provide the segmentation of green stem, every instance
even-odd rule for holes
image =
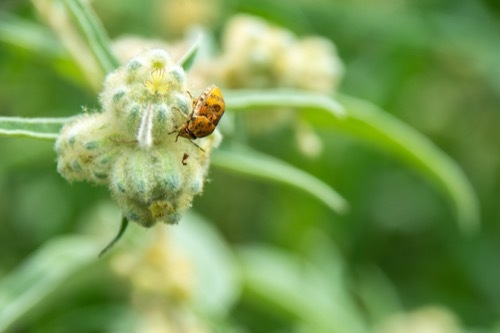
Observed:
[[[56,140],[59,134],[55,133],[51,133],[43,134],[31,131],[21,130],[6,130],[0,129],[0,135],[3,136],[19,137],[30,138],[45,140]]]
[[[57,139],[58,134],[63,125],[72,119],[71,117],[65,118],[32,118],[10,117],[0,117],[0,135],[19,137],[26,137],[47,140],[53,140]]]

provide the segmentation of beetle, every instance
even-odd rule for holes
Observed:
[[[186,123],[181,126],[177,133],[176,142],[179,136],[191,141],[198,138],[202,138],[212,134],[224,113],[225,111],[225,102],[220,88],[213,84],[208,87],[205,90],[198,98],[193,100],[193,107]],[[199,148],[204,151],[202,148],[195,144]]]

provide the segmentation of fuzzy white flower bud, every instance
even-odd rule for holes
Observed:
[[[58,155],[58,171],[68,180],[85,180],[94,183],[107,185],[126,218],[148,227],[160,222],[169,223],[177,223],[183,213],[191,204],[194,195],[201,193],[208,166],[208,157],[211,149],[219,143],[220,135],[216,129],[213,134],[197,140],[196,144],[185,138],[177,138],[177,133],[187,121],[187,116],[191,113],[193,102],[187,90],[187,78],[182,68],[171,60],[170,56],[163,50],[155,49],[146,52],[132,59],[125,65],[107,76],[100,98],[102,109],[99,113],[81,115],[64,127],[56,143],[56,151]]]

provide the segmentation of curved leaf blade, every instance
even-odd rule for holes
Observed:
[[[458,164],[442,151],[435,144],[422,134],[401,121],[388,114],[374,105],[358,99],[342,95],[339,99],[347,110],[348,116],[345,121],[335,123],[336,127],[359,137],[395,154],[401,159],[408,163],[423,174],[445,193],[453,204],[459,225],[464,232],[469,233],[475,232],[480,224],[480,218],[479,203],[473,187]]]
[[[343,118],[346,114],[344,108],[338,101],[323,94],[313,93],[287,89],[275,89],[273,90],[235,90],[231,91],[225,90],[224,94],[227,108],[233,110],[248,110],[258,108],[281,107],[292,107],[310,110],[311,109],[317,109],[325,111],[339,118]]]
[[[463,231],[469,233],[477,229],[480,223],[479,203],[475,193],[470,183],[458,165],[427,138],[412,128],[373,105],[351,97],[341,96],[336,100],[329,97],[288,90],[275,90],[271,91],[225,91],[228,110],[255,110],[278,106],[283,107],[292,107],[303,109],[301,116],[315,126],[344,131],[359,139],[367,140],[371,143],[391,152],[424,175],[442,190],[453,204],[459,225]]]
[[[181,67],[187,72],[192,66],[193,65],[199,50],[201,43],[201,41],[202,37],[201,32],[196,38],[192,45],[191,46],[184,55],[180,58],[178,62]]]
[[[348,203],[344,198],[328,185],[315,177],[282,161],[267,155],[248,149],[244,149],[227,151],[219,149],[213,153],[211,161],[212,165],[219,168],[236,173],[285,184],[302,190],[312,195],[322,202],[326,204],[329,208],[338,213],[345,213],[348,209]]]

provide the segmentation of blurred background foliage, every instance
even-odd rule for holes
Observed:
[[[182,244],[195,244],[180,253],[203,262],[194,277],[201,281],[197,290],[184,286],[184,276],[172,278],[176,297],[184,301],[182,289],[194,294],[190,315],[207,327],[185,328],[180,323],[175,332],[491,332],[500,327],[500,205],[500,154],[500,109],[500,5],[493,0],[386,1],[280,0],[175,0],[165,1],[103,0],[92,3],[112,39],[129,34],[166,40],[180,38],[194,22],[211,28],[217,41],[227,20],[237,13],[248,13],[285,27],[300,36],[319,35],[333,40],[346,69],[339,91],[372,102],[427,136],[461,166],[479,197],[482,218],[479,233],[466,237],[457,227],[453,213],[442,195],[407,165],[361,141],[339,131],[317,130],[325,151],[316,158],[304,156],[295,145],[291,126],[280,126],[263,135],[247,137],[247,145],[277,157],[318,177],[339,191],[350,202],[351,212],[341,216],[333,214],[324,204],[301,192],[212,169],[203,195],[195,199],[193,208],[199,216],[190,216],[178,226],[165,228],[181,234]],[[75,332],[127,331],[166,332],[154,315],[157,309],[176,309],[180,301],[157,300],[138,286],[129,272],[142,270],[128,257],[142,253],[154,237],[151,231],[135,227],[109,258],[98,260],[93,257],[118,226],[119,215],[106,189],[82,183],[69,184],[57,174],[53,143],[17,138],[1,138],[0,143],[0,245],[0,318],[16,318],[10,328],[12,332],[62,332],[71,324]],[[0,46],[0,112],[2,116],[45,117],[72,116],[82,107],[98,108],[97,96],[59,43],[38,45],[38,52],[9,42],[5,29]],[[30,1],[0,1],[1,19],[5,24],[12,14],[28,23],[40,22]],[[135,330],[146,317],[148,328]],[[174,264],[166,276],[178,271]],[[75,235],[93,235],[91,240]]]

